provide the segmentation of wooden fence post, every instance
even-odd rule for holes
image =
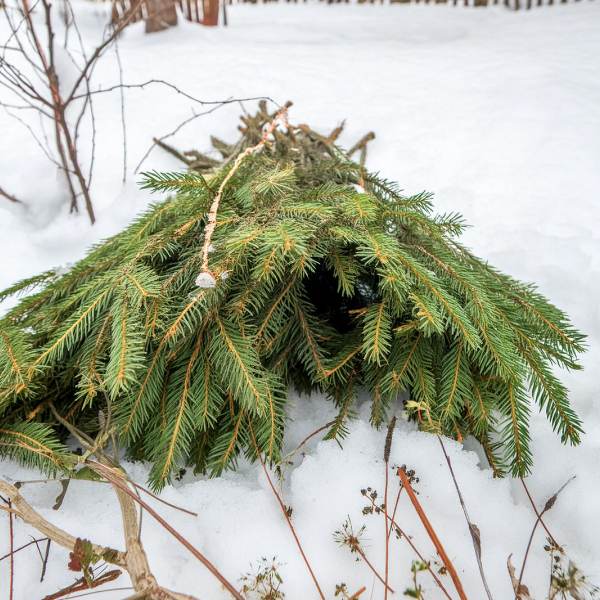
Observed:
[[[218,26],[219,8],[219,0],[203,0],[203,19],[202,23],[206,26]]]

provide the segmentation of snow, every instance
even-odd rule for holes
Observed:
[[[202,100],[267,96],[281,104],[292,99],[291,120],[327,133],[346,118],[341,144],[348,147],[371,129],[378,137],[369,146],[368,164],[412,193],[426,189],[434,192],[438,212],[460,211],[472,226],[464,240],[479,255],[518,278],[538,283],[541,292],[569,313],[575,325],[589,335],[584,372],[562,373],[587,434],[578,448],[563,448],[542,415],[534,416],[532,430],[535,468],[527,483],[539,509],[571,476],[576,475],[544,519],[549,529],[591,581],[600,582],[600,531],[597,506],[600,489],[600,403],[595,370],[600,356],[600,205],[596,197],[600,184],[600,3],[587,1],[514,13],[497,6],[478,10],[441,5],[326,5],[321,3],[229,6],[229,28],[208,29],[182,21],[176,29],[146,37],[141,23],[128,29],[118,44],[126,83],[163,79]],[[159,84],[126,91],[127,181],[124,185],[119,93],[97,96],[95,108],[98,133],[92,194],[99,222],[92,228],[84,215],[68,215],[68,200],[54,169],[19,122],[0,112],[0,186],[28,204],[27,211],[0,198],[0,288],[45,269],[77,261],[89,245],[122,229],[152,198],[138,189],[133,171],[155,137],[164,136],[195,111],[209,110]],[[368,401],[363,400],[343,448],[314,436],[294,458],[283,485],[285,505],[293,507],[292,521],[326,597],[334,598],[335,584],[346,583],[350,594],[366,585],[366,597],[383,598],[383,589],[366,566],[334,541],[333,534],[350,516],[355,531],[367,524],[365,552],[381,573],[384,564],[383,517],[361,514],[366,501],[359,491],[370,486],[382,496],[384,484],[383,450],[385,434],[368,426]],[[318,597],[260,465],[242,462],[238,471],[213,480],[186,474],[181,482],[164,490],[162,498],[200,514],[193,517],[149,501],[234,583],[262,559],[277,556],[287,600]],[[519,481],[493,479],[489,470],[478,466],[478,455],[449,440],[445,444],[472,520],[481,530],[483,564],[495,600],[513,598],[505,561],[512,552],[518,574],[535,516]],[[453,561],[470,599],[485,598],[469,533],[438,440],[399,419],[389,464],[406,465],[419,476],[419,499]],[[60,483],[30,484],[20,490],[44,517],[73,534],[123,549],[118,504],[108,485],[74,480],[59,511],[50,509],[61,489]],[[218,583],[190,554],[146,515],[142,536],[156,577],[163,586],[206,599],[228,598]],[[53,544],[45,580],[39,584],[40,560],[34,545],[15,555],[15,600],[35,600],[70,584],[77,575],[67,571],[68,552]],[[241,106],[235,103],[198,118],[168,141],[182,149],[210,150],[209,134],[234,141]],[[297,399],[286,447],[289,451],[333,417],[333,407],[317,397]],[[549,574],[544,532],[537,530],[524,579],[534,599],[547,597]],[[398,598],[411,582],[410,563],[414,557],[404,540],[391,540],[390,583]],[[399,507],[399,521],[428,560],[436,554],[404,493]],[[104,4],[77,4],[80,25],[88,44],[99,38],[108,13]],[[94,73],[104,88],[119,82],[115,54],[108,54]],[[174,158],[155,148],[141,169],[181,170]],[[38,479],[39,474],[6,461],[0,464],[0,474],[8,481]],[[8,599],[9,560],[0,561],[0,600]],[[139,484],[147,480],[148,466],[130,463],[126,469]],[[419,578],[429,600],[443,597],[425,572]],[[8,552],[8,518],[0,517],[0,556]],[[29,542],[34,531],[16,521],[15,545]],[[131,591],[103,592],[106,600],[125,598]],[[105,588],[127,587],[125,575]],[[441,578],[453,598],[456,594],[447,575]],[[390,477],[393,501],[398,485],[396,476]],[[60,76],[72,77],[65,59]],[[81,141],[86,164],[91,149]]]

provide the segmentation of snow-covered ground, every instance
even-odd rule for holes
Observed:
[[[587,1],[513,13],[498,7],[475,10],[442,5],[361,5],[289,4],[229,7],[229,28],[206,29],[186,22],[167,32],[145,36],[141,23],[128,29],[118,44],[126,83],[163,78],[204,101],[267,95],[280,103],[292,99],[291,120],[327,133],[346,118],[341,144],[349,146],[370,129],[378,135],[369,147],[368,164],[412,193],[425,189],[435,192],[437,211],[461,211],[472,226],[465,236],[466,243],[493,264],[519,278],[538,283],[541,291],[570,314],[576,326],[589,335],[584,372],[563,373],[587,433],[579,448],[563,448],[542,415],[534,417],[532,431],[535,466],[527,485],[539,507],[572,476],[576,476],[544,519],[556,539],[591,580],[600,583],[600,395],[596,384],[600,354],[600,201],[600,2]],[[68,201],[57,181],[57,174],[19,123],[0,111],[0,186],[30,205],[27,212],[0,198],[0,288],[47,268],[78,259],[92,243],[120,230],[151,198],[137,188],[133,171],[155,136],[165,135],[201,107],[159,85],[126,92],[127,182],[124,186],[119,94],[98,96],[95,107],[98,136],[92,194],[99,222],[92,228],[83,216],[68,215]],[[293,508],[293,523],[327,599],[334,597],[335,585],[345,582],[351,594],[366,585],[365,598],[383,598],[383,588],[364,563],[336,544],[332,535],[350,515],[355,530],[367,524],[365,550],[372,563],[383,570],[383,517],[362,515],[366,502],[359,490],[369,486],[383,493],[383,434],[368,427],[368,405],[363,403],[342,451],[335,442],[310,441],[285,476],[284,502]],[[199,513],[197,519],[156,504],[156,508],[234,583],[263,557],[277,556],[287,600],[318,598],[260,466],[242,463],[238,472],[210,480],[189,476],[163,492],[164,499]],[[495,600],[513,598],[505,560],[510,556],[520,566],[535,517],[519,481],[497,480],[478,466],[478,456],[447,440],[446,445],[471,518],[481,531],[483,563]],[[416,470],[422,504],[456,566],[470,600],[485,598],[469,534],[438,440],[400,420],[390,461]],[[107,486],[90,482],[73,482],[60,511],[50,510],[61,488],[57,483],[27,485],[21,491],[45,517],[72,533],[101,544],[123,548],[117,499]],[[218,583],[185,549],[146,516],[142,536],[156,575],[163,586],[207,599],[228,598]],[[36,600],[70,584],[77,575],[66,570],[68,552],[53,545],[44,583],[39,583],[40,561],[35,545],[15,555],[15,600]],[[234,104],[197,119],[170,141],[182,149],[208,150],[210,133],[234,141],[240,105]],[[293,412],[294,424],[285,442],[289,450],[331,418],[333,408],[318,398],[301,398]],[[538,529],[524,579],[534,599],[547,598],[550,560],[543,548],[545,535]],[[412,554],[404,540],[393,540],[389,583],[399,597],[410,583]],[[427,558],[436,554],[406,497],[400,501],[399,521]],[[107,16],[107,6],[86,3],[77,7],[85,40],[98,39]],[[95,72],[95,81],[104,87],[119,82],[115,55],[108,55]],[[142,169],[174,170],[182,167],[174,158],[154,149]],[[9,480],[37,479],[38,474],[3,461],[0,476]],[[8,600],[8,560],[0,562],[0,600]],[[0,557],[8,551],[8,517],[0,517]],[[25,544],[34,532],[19,522],[15,523],[15,544]],[[426,574],[421,574],[426,599],[442,598]],[[147,467],[133,463],[127,470],[139,483],[145,483]],[[106,600],[125,598],[131,591],[103,592]],[[128,586],[125,574],[106,588]],[[67,60],[63,60],[64,79],[70,77]],[[0,23],[0,39],[8,35],[4,23]],[[456,597],[447,575],[443,584]]]

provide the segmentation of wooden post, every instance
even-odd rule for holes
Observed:
[[[203,0],[203,25],[208,26],[218,26],[219,8],[219,0]]]

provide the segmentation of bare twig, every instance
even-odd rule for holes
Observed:
[[[71,92],[65,101],[65,104],[69,104],[74,97],[80,85],[87,75],[88,71],[93,67],[96,61],[104,51],[120,34],[132,21],[138,8],[142,4],[143,0],[135,0],[132,4],[130,11],[125,17],[119,21],[118,25],[114,28],[112,32],[95,50],[82,68],[80,73],[74,84],[72,85]]]
[[[559,495],[576,476],[572,476],[546,503],[543,510],[539,514],[533,503],[532,504],[536,513],[537,518],[531,533],[526,550],[523,563],[518,581],[518,586],[521,586],[524,573],[527,562],[528,556],[534,535],[538,525],[542,520],[542,516],[553,507]],[[527,491],[528,496],[530,496],[523,479],[521,477],[521,480]],[[555,542],[554,538],[550,537],[558,549],[560,546]],[[515,595],[515,599],[518,594],[516,590]]]
[[[389,422],[384,451],[385,473],[384,511],[385,517],[384,525],[385,531],[385,587],[384,598],[387,600],[388,596],[388,584],[389,562],[389,545],[388,522],[388,495],[389,473],[389,458],[391,450],[392,440],[395,425],[397,418],[394,416]]]
[[[22,202],[16,198],[17,197],[11,195],[6,192],[0,187],[0,196],[2,196],[6,198],[10,201],[16,203],[22,204]]]
[[[115,52],[119,69],[120,92],[121,112],[121,119],[123,138],[123,183],[126,183],[127,177],[127,136],[125,114],[125,103],[123,83],[123,71],[120,53],[119,51],[118,40],[115,40]]]
[[[95,595],[101,593],[107,592],[122,591],[128,591],[134,589],[130,586],[126,587],[113,588],[98,590],[72,595],[69,598],[69,600],[73,600],[73,599],[91,595]],[[144,592],[143,595],[134,594],[133,596],[129,596],[122,600],[132,600],[133,597],[136,600],[142,600],[147,596],[146,592]]]
[[[556,547],[560,547],[560,546],[551,533],[545,524],[540,514],[537,509],[533,500],[526,484],[523,478],[520,479],[533,509],[539,521],[552,541]]]
[[[9,526],[10,548],[10,571],[9,594],[9,600],[13,600],[14,586],[14,546],[13,523],[13,514],[11,511],[9,514]],[[12,504],[10,500],[7,500],[8,507],[12,509]]]
[[[481,540],[479,528],[471,521],[454,473],[449,456],[448,455],[440,435],[437,435],[449,468],[465,518],[468,524],[475,552],[482,581],[489,600],[493,600],[485,575],[482,563],[481,554]]]
[[[73,592],[85,590],[90,588],[87,581],[82,577],[73,584],[53,594],[44,597],[43,600],[57,600],[66,596],[68,596]],[[91,587],[95,588],[114,580],[120,576],[121,571],[117,570],[113,570],[93,580]]]
[[[393,522],[396,517],[396,515],[403,486],[401,485],[400,484],[395,504],[391,519],[390,520],[390,524],[388,532],[388,536],[390,536],[392,532],[393,528]]]
[[[381,577],[377,571],[367,558],[365,552],[359,547],[357,547],[356,550],[360,555],[367,565],[371,570],[375,576],[384,586],[386,597],[388,591],[395,593],[393,589],[388,585],[385,579]]]
[[[45,554],[43,558],[42,570],[41,575],[40,582],[43,582],[46,571],[49,554],[51,542],[53,540],[49,539],[48,538],[47,542]]]
[[[4,560],[12,555],[13,555],[22,550],[34,544],[36,544],[47,539],[48,538],[41,538],[39,539],[35,539],[30,542],[29,542],[18,548],[1,557],[0,556],[0,561]]]
[[[296,449],[286,455],[281,461],[282,464],[284,464],[284,468],[281,474],[281,482],[283,482],[287,468],[290,463],[290,459],[313,437],[317,435],[321,432],[329,428],[333,425],[335,421],[330,421],[330,422],[321,427],[312,433],[303,440],[296,448]]]

